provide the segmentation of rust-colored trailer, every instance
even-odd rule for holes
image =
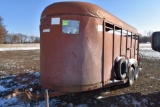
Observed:
[[[60,92],[77,92],[93,90],[114,84],[117,82],[123,83],[127,80],[129,85],[132,85],[134,80],[138,77],[139,67],[139,61],[138,57],[139,51],[138,34],[137,30],[119,19],[101,8],[93,4],[82,2],[59,2],[50,5],[46,7],[41,16],[40,35],[40,73],[40,77],[41,85],[47,89],[54,90]]]

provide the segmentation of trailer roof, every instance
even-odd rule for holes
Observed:
[[[136,34],[138,34],[138,31],[133,27],[123,21],[106,11],[100,7],[96,5],[90,3],[82,2],[56,2],[58,3],[54,3],[45,8],[45,9],[42,14],[41,17],[42,18],[46,16],[58,15],[65,14],[71,14],[69,15],[75,14],[79,15],[90,16],[99,18],[103,19],[107,22],[111,23],[117,26],[123,28],[121,29],[127,30]]]

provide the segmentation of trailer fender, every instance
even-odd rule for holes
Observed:
[[[129,60],[128,64],[129,62],[129,66],[134,66],[134,67],[138,64],[136,59],[132,58],[130,59]]]
[[[134,79],[135,81],[138,77],[139,71],[139,65],[136,59],[132,58],[130,59],[129,60],[129,66],[131,66],[134,70]]]
[[[124,57],[116,57],[116,62],[117,62]]]
[[[129,67],[128,75],[127,76],[128,80],[127,85],[129,86],[133,85],[134,81],[134,68],[133,67]]]
[[[134,76],[135,81],[138,77],[140,69],[139,70],[139,66],[138,63],[135,67]]]
[[[122,58],[118,60],[115,65],[116,69],[115,67],[115,71],[117,78],[117,79],[121,80],[125,79],[127,74],[128,68],[127,61],[123,58]]]

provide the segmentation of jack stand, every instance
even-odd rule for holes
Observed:
[[[45,95],[46,107],[49,107],[49,99],[48,90],[46,88],[45,93]]]

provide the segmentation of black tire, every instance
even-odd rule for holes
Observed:
[[[127,73],[127,69],[128,67],[125,59],[123,58],[122,58],[116,63],[116,67],[115,65],[116,69],[115,67],[117,79],[121,80],[125,79],[127,74],[125,73]]]
[[[138,77],[139,73],[139,66],[138,64],[135,68],[134,75],[134,76],[135,81]]]
[[[128,77],[128,83],[127,81],[128,86],[129,86],[133,85],[134,81],[134,68],[132,67],[129,68]]]

